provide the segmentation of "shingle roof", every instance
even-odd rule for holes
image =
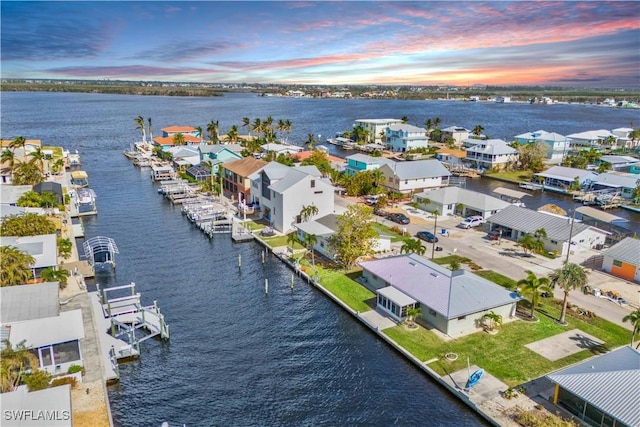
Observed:
[[[247,177],[261,168],[268,164],[265,161],[251,157],[248,157],[231,162],[225,163],[224,168],[239,175],[243,177]]]
[[[602,255],[640,267],[640,240],[631,237],[627,237],[611,247],[603,251]]]
[[[539,229],[544,228],[549,240],[566,241],[569,239],[570,227],[570,218],[556,216],[551,214],[511,205],[490,217],[487,221],[494,224],[532,234]],[[573,236],[591,227],[583,223],[575,222],[573,228]]]
[[[628,345],[600,356],[585,361],[554,373],[546,376],[552,381],[571,393],[581,398],[625,424],[631,426],[640,426],[639,398],[640,394],[640,353]]]
[[[428,177],[437,177],[450,176],[451,174],[442,164],[439,160],[429,160],[408,161],[388,163],[395,175],[400,179],[414,179]]]
[[[451,271],[430,261],[423,257],[415,254],[406,254],[398,256],[385,258],[372,261],[361,262],[360,266],[364,269],[381,278],[405,294],[418,301],[449,319],[479,312],[515,302],[520,298],[514,293],[509,291],[504,288],[465,270]]]

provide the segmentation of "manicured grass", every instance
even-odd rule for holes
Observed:
[[[524,181],[530,181],[533,177],[533,171],[503,171],[505,172],[487,173],[483,175],[488,177],[500,180],[514,183],[518,183]]]
[[[63,151],[62,147],[56,146],[47,146],[45,145],[40,148],[43,150],[49,150],[53,151],[53,157],[54,159],[63,157]]]
[[[428,365],[441,375],[464,369],[467,365],[467,357],[470,363],[480,366],[494,376],[511,386],[523,383],[558,369],[585,359],[600,352],[607,351],[628,343],[630,332],[621,327],[601,319],[591,319],[584,321],[567,315],[568,326],[561,326],[554,321],[560,314],[555,305],[545,304],[540,306],[541,311],[537,314],[540,320],[537,324],[519,320],[503,325],[495,336],[481,332],[447,342],[443,341],[435,334],[423,328],[415,331],[408,330],[402,325],[383,331],[389,336],[421,360],[425,361],[435,358],[439,360]],[[556,335],[577,328],[606,342],[603,346],[592,349],[587,349],[553,362],[528,349],[523,345]],[[457,353],[458,358],[455,362],[448,361],[442,357],[449,352]]]
[[[499,285],[509,289],[515,289],[517,282],[513,279],[491,270],[483,270],[479,271],[476,271],[475,274],[493,282]]]
[[[246,228],[252,231],[261,230],[266,227],[266,225],[257,223],[252,220],[246,220],[244,224]]]
[[[471,259],[457,255],[451,255],[442,257],[436,258],[435,257],[432,261],[437,264],[442,265],[448,265],[455,260],[462,264],[467,263],[471,261]]]
[[[330,269],[317,265],[315,266],[318,273],[321,285],[327,289],[354,310],[361,312],[365,312],[371,310],[375,305],[375,294],[354,280],[352,279],[360,276],[362,270],[349,270],[351,271]]]
[[[391,242],[400,242],[413,237],[409,235],[402,236],[401,234],[394,231],[389,227],[380,223],[371,222],[371,224],[374,230],[378,232],[381,235],[391,236]]]
[[[272,248],[286,246],[292,247],[290,243],[287,243],[288,239],[288,235],[284,235],[280,236],[270,237],[262,239],[268,246]],[[294,250],[305,248],[300,244],[296,242],[293,246]]]

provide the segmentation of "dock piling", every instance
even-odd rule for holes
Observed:
[[[269,279],[265,278],[265,295],[269,294],[268,293],[268,280]]]

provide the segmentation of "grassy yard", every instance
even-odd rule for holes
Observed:
[[[352,279],[359,277],[361,273],[360,269],[350,271],[330,269],[322,267],[317,265],[316,267],[321,281],[322,286],[328,289],[332,293],[354,310],[361,312],[370,311],[375,305],[375,294]]]
[[[585,359],[600,352],[604,352],[628,343],[630,332],[621,327],[601,319],[582,320],[567,315],[568,326],[561,326],[554,321],[559,315],[559,309],[552,303],[547,303],[540,306],[538,316],[541,322],[531,323],[520,320],[503,325],[496,336],[481,332],[447,342],[443,341],[433,333],[423,328],[416,331],[408,330],[402,325],[383,331],[389,336],[421,360],[425,361],[435,358],[440,359],[429,366],[442,375],[464,369],[467,365],[467,357],[471,363],[480,366],[507,384],[512,386],[523,383],[552,371]],[[553,362],[528,349],[523,345],[565,332],[575,328],[579,329],[606,342],[602,347],[587,349]],[[456,361],[448,361],[442,357],[449,352],[459,355]]]
[[[268,246],[272,248],[286,246],[292,247],[290,243],[287,243],[288,239],[288,235],[282,235],[280,236],[270,237],[262,239]],[[296,250],[300,249],[304,249],[305,247],[299,243],[293,243],[293,249]]]
[[[389,227],[380,223],[372,222],[371,224],[373,229],[381,235],[391,236],[391,242],[395,243],[396,242],[401,242],[414,237],[408,235],[402,236],[401,233],[395,232]]]
[[[505,171],[503,172],[489,173],[485,173],[483,176],[509,182],[516,183],[516,184],[523,181],[530,181],[533,177],[533,171]]]
[[[257,223],[255,221],[251,220],[246,220],[244,226],[251,231],[261,230],[262,229],[266,227],[266,225]]]
[[[475,274],[493,282],[506,288],[511,289],[515,289],[517,282],[513,279],[491,270],[483,270],[479,271],[476,271]]]
[[[436,258],[435,257],[432,261],[437,264],[442,265],[448,265],[455,260],[456,260],[461,264],[467,263],[471,261],[469,258],[464,257],[457,255],[451,255],[442,257]]]

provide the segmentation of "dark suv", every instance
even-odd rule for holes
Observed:
[[[397,223],[402,224],[409,224],[410,222],[410,218],[405,215],[401,213],[391,213],[386,217],[390,220]]]

